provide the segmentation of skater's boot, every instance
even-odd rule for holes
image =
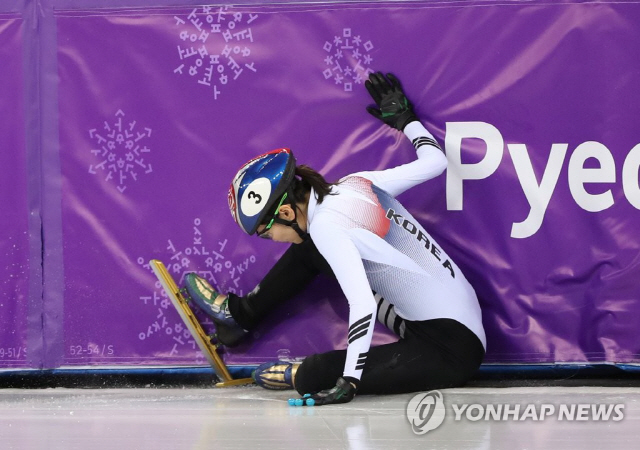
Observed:
[[[294,381],[297,370],[301,363],[293,363],[281,361],[263,363],[252,373],[252,377],[257,384],[265,389],[276,390],[294,389]]]
[[[204,278],[200,277],[194,273],[188,273],[185,277],[185,286],[191,300],[204,312],[212,319],[216,326],[217,336],[219,342],[225,346],[232,347],[236,345],[248,332],[238,325],[229,312],[228,303],[228,297],[217,292]]]

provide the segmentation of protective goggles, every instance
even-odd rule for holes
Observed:
[[[274,223],[278,215],[279,211],[279,209],[283,204],[287,197],[288,192],[285,192],[276,208],[272,218],[271,219],[267,224],[261,231],[257,232],[257,236],[264,239],[270,239],[270,236],[265,236],[265,232],[266,233],[270,230]]]

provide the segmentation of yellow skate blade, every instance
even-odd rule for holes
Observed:
[[[198,346],[213,368],[221,382],[215,385],[221,387],[242,384],[248,384],[252,379],[233,380],[225,364],[216,351],[216,347],[210,341],[209,337],[204,331],[175,282],[164,265],[160,260],[152,259],[150,263],[152,269],[172,303],[195,340]]]

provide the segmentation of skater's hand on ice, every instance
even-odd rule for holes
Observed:
[[[317,406],[318,405],[337,404],[350,402],[355,396],[356,392],[356,388],[349,382],[343,378],[339,378],[335,387],[333,388],[321,391],[311,396]]]
[[[350,402],[355,396],[357,390],[354,384],[342,377],[338,379],[336,386],[330,389],[324,390],[312,395],[306,394],[303,399],[290,399],[289,404],[293,406],[318,406],[332,404],[337,404]]]

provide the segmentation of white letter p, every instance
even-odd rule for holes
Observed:
[[[486,178],[495,172],[501,161],[503,153],[504,141],[498,129],[492,125],[484,122],[447,122],[446,127],[445,146],[449,163],[446,184],[447,210],[463,210],[463,180],[476,180]],[[473,164],[463,164],[461,160],[461,154],[462,140],[470,138],[480,139],[486,143],[486,154],[480,162]]]

